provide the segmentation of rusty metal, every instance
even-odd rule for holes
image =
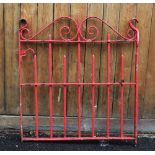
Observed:
[[[82,22],[76,21],[70,17],[62,17],[55,20],[49,24],[44,28],[34,35],[30,36],[31,34],[28,28],[28,24],[26,20],[22,20],[22,25],[18,32],[18,37],[19,71],[19,76],[20,98],[20,123],[21,139],[27,141],[27,140],[38,141],[44,141],[79,140],[134,140],[137,144],[138,108],[138,54],[139,34],[139,30],[135,27],[135,23],[138,23],[137,19],[129,20],[129,29],[126,37],[121,34],[116,30],[110,26],[107,22],[96,17],[89,17],[83,20]],[[81,43],[102,43],[107,44],[107,82],[95,82],[95,55],[92,56],[92,82],[86,83],[81,81],[81,64],[80,66],[81,58]],[[52,80],[52,47],[54,43],[62,43],[77,44],[77,82],[72,83],[67,81],[66,74],[67,68],[67,64],[66,55],[64,55],[64,73],[63,82],[57,83]],[[124,82],[124,56],[122,53],[121,60],[121,82],[110,82],[110,75],[111,67],[110,63],[111,49],[111,44],[116,44],[118,43],[120,44],[125,43],[133,43],[136,45],[135,64],[135,77],[134,82]],[[23,130],[23,119],[22,94],[22,90],[25,86],[29,86],[34,87],[34,94],[35,116],[35,137],[25,137]],[[94,110],[95,86],[107,86],[107,94],[106,127],[106,136],[99,136],[95,135],[95,112]],[[76,137],[67,136],[67,131],[66,133],[67,125],[67,121],[66,123],[67,115],[66,109],[67,103],[66,99],[67,93],[67,86],[77,86],[78,90],[78,136]],[[53,137],[53,109],[52,88],[55,86],[63,86],[64,112],[64,137]],[[88,86],[88,85],[92,87],[92,125],[92,136],[88,137],[81,136],[81,98],[80,98],[82,86]],[[50,114],[49,113],[50,120],[49,118],[50,133],[49,137],[39,137],[38,110],[38,87],[45,86],[49,88],[49,108]],[[24,50],[22,46],[26,43],[28,44],[37,43],[43,43],[48,44],[48,78],[49,82],[45,83],[39,83],[37,79],[37,56],[34,49],[30,48]],[[128,136],[124,135],[124,86],[134,86],[135,90],[134,118],[134,135]],[[115,86],[113,85],[120,86],[120,134],[117,136],[110,136],[110,98],[111,90],[110,86]],[[53,39],[50,33],[47,39],[39,39],[38,36],[42,33],[49,27],[54,24],[62,21],[65,20],[72,22],[74,27],[75,35],[71,37],[71,27],[65,25],[60,28],[59,39]],[[24,83],[22,77],[23,63],[23,59],[27,54],[28,51],[33,53],[34,83]],[[101,33],[95,25],[87,26],[86,36],[82,34],[84,24],[88,20],[98,21],[107,26],[112,32],[118,36],[118,39],[112,39],[109,32],[106,40],[97,39]]]

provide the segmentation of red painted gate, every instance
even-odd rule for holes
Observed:
[[[127,32],[127,37],[125,37],[118,32],[113,28],[106,22],[96,17],[89,17],[82,21],[81,23],[76,21],[69,17],[62,17],[55,20],[48,25],[33,36],[27,37],[30,32],[26,20],[22,20],[22,25],[18,32],[19,42],[18,52],[19,56],[19,73],[20,95],[20,119],[21,139],[25,141],[26,140],[46,141],[67,140],[135,140],[137,143],[137,135],[138,113],[138,52],[139,34],[139,30],[133,25],[137,22],[138,23],[137,19],[133,19],[129,21],[129,29]],[[96,43],[94,44],[101,43],[107,46],[107,82],[95,82],[94,76],[95,72],[95,57],[96,56],[92,55],[92,72],[91,74],[92,78],[92,82],[88,83],[82,82],[80,74],[81,74],[81,68],[80,64],[81,60],[81,46],[83,43],[87,44]],[[67,64],[66,56],[64,55],[63,77],[63,81],[59,83],[52,80],[52,46],[57,43],[66,44],[64,43],[77,45],[77,82],[67,82],[66,74],[67,67],[66,62]],[[124,56],[122,53],[121,60],[121,71],[120,69],[121,77],[121,82],[110,82],[111,72],[110,58],[111,54],[111,44],[123,44],[126,43],[130,44],[134,43],[136,47],[135,56],[135,75],[134,82],[124,82]],[[22,91],[27,86],[34,87],[34,96],[35,118],[35,137],[28,137],[24,134],[23,127],[23,118],[22,95]],[[105,136],[99,136],[95,135],[95,123],[94,104],[95,92],[94,88],[100,86],[107,86],[106,124],[106,132]],[[66,119],[67,116],[66,111],[67,100],[66,99],[68,86],[77,87],[78,93],[78,110],[78,136],[74,137],[69,136],[66,134],[66,130],[67,126]],[[39,129],[38,116],[39,118],[38,109],[38,87],[42,86],[48,87],[49,103],[49,107],[50,114],[49,119],[50,133],[48,137],[39,137]],[[63,86],[63,97],[64,119],[63,124],[64,128],[64,132],[63,136],[55,137],[53,133],[53,111],[52,106],[53,102],[52,95],[52,88],[56,86]],[[92,96],[91,106],[92,106],[91,112],[92,114],[91,118],[92,134],[91,136],[81,136],[81,97],[80,99],[81,92],[81,87],[85,86],[91,86]],[[124,86],[133,86],[135,90],[134,117],[134,135],[128,136],[124,134]],[[110,102],[111,86],[120,86],[120,133],[116,136],[111,136],[110,131]],[[35,43],[37,44],[39,43],[48,44],[48,77],[49,81],[46,83],[42,83],[38,82],[37,77],[37,55],[35,49],[29,46]],[[38,35],[42,33],[49,27],[54,24],[66,20],[72,22],[75,34],[74,36],[68,36],[71,32],[71,28],[68,26],[63,26],[60,28],[59,39],[52,39],[51,34],[49,34],[48,38],[42,39],[37,39]],[[87,27],[87,33],[89,37],[83,35],[83,30],[82,26],[87,20],[98,21],[105,25],[114,33],[118,36],[118,39],[111,39],[110,33],[107,34],[107,39],[99,40],[97,38],[100,33],[96,26],[92,24],[91,26]],[[23,66],[24,58],[27,54],[27,52],[31,52],[33,55],[33,60],[34,82],[31,83],[23,81]],[[24,44],[26,44],[27,49],[23,49]]]

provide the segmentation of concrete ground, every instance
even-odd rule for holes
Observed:
[[[153,137],[139,137],[138,139],[138,143],[135,147],[134,142],[124,141],[125,142],[119,141],[111,141],[107,142],[95,141],[77,141],[57,142],[21,142],[20,139],[20,135],[17,133],[5,133],[1,134],[0,135],[0,148],[1,152],[3,150],[9,151],[7,150],[44,150],[58,151],[69,150],[79,150],[95,151],[106,151],[111,150],[109,151],[118,150],[155,150],[155,138]]]

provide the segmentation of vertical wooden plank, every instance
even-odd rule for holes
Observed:
[[[67,50],[67,44],[63,44],[64,43],[60,44],[54,44],[53,49],[53,82],[63,82],[63,63],[64,53],[65,55],[68,51]],[[61,86],[56,86],[58,87],[53,87],[53,114],[59,116],[63,116],[63,87]],[[62,16],[69,16],[70,12],[70,4],[54,4],[54,19],[56,19]],[[57,39],[59,38],[60,40],[60,28],[63,24],[68,23],[60,21],[59,23],[54,25],[54,38]]]
[[[33,4],[25,3],[26,4],[21,4],[21,18],[22,18],[26,19],[28,23],[28,27],[31,31],[32,34],[29,34],[30,36],[36,33],[37,31],[37,4]],[[24,99],[23,109],[23,113],[28,115],[29,114],[33,114],[34,112],[34,88],[26,87],[24,88],[23,101]],[[23,68],[24,66],[23,73],[23,77],[24,82],[33,82],[33,57],[32,53],[28,52],[27,56],[24,58],[23,59]],[[30,47],[34,49],[35,53],[36,51],[36,44],[31,45],[29,44],[26,45],[25,46],[24,44],[23,49],[31,48]]]
[[[19,27],[20,11],[20,4],[5,4],[4,11],[4,15],[5,33],[5,96],[6,108],[7,114],[18,114],[19,110],[19,100],[18,75],[18,66],[17,55],[16,53],[18,48],[18,44],[17,40],[18,38],[17,31]]]
[[[117,30],[119,25],[120,4],[104,4],[104,19],[106,22],[107,20],[109,24]],[[106,44],[102,44],[101,58],[100,73],[100,82],[107,82],[107,46]],[[98,117],[102,117],[106,115],[106,105],[107,87],[105,86],[99,88],[99,92],[98,109]],[[116,45],[111,45],[111,81],[114,82],[115,78],[116,58],[117,51],[116,48],[117,48]],[[107,33],[110,33],[112,39],[116,39],[118,37],[111,30],[106,27],[108,26],[103,25],[103,36],[105,36],[101,39],[107,39]],[[112,110],[113,96],[114,89],[115,88],[111,87],[111,100],[110,98],[111,106],[111,113],[112,115]]]
[[[76,43],[75,45],[71,45],[69,46],[68,57],[68,81],[71,82],[77,82],[77,50],[78,48]],[[78,87],[69,87],[68,90],[67,103],[68,101],[67,108],[67,112],[68,116],[77,116],[78,102],[77,103],[78,99]],[[71,4],[71,17],[77,21],[79,18],[79,22],[84,19],[87,15],[87,4]],[[81,81],[83,81],[84,63],[85,48],[85,44],[84,44],[80,46],[81,52]],[[81,86],[81,98],[82,96],[82,90],[83,88]],[[80,102],[82,108],[82,101],[81,103]]]
[[[120,74],[121,68],[120,70],[121,64],[121,57],[122,53],[123,53],[125,61],[124,67],[125,73],[125,82],[127,82],[131,80],[131,70],[132,62],[134,57],[133,56],[134,46],[131,44],[122,44],[117,47],[116,63],[115,78],[115,82],[120,82]],[[137,4],[121,4],[120,13],[119,28],[119,32],[125,36],[126,36],[127,31],[129,27],[128,25],[128,21],[134,17],[136,17],[136,14]],[[113,116],[115,117],[119,117],[120,109],[120,87],[116,87],[115,90],[113,105]],[[128,102],[129,92],[130,87],[128,86],[124,88],[124,117],[127,117]]]
[[[4,4],[0,4],[0,82],[1,80],[0,87],[0,114],[4,113],[4,108],[5,110],[4,105],[4,81],[5,83],[4,76],[4,25],[3,21],[4,13],[3,15]]]
[[[136,16],[139,21],[139,22],[137,26],[139,28],[140,32],[140,36],[139,51],[140,52],[139,57],[139,117],[142,117],[142,111],[144,103],[143,104],[144,100],[145,84],[145,83],[147,67],[148,55],[149,48],[150,34],[151,24],[152,16],[152,12],[153,4],[137,4],[137,16]],[[133,86],[132,88],[129,95],[128,112],[128,117],[133,117],[135,99],[134,96],[134,91]],[[134,67],[135,61],[132,62],[132,67],[131,80],[133,81],[135,80],[134,75],[135,71]],[[134,55],[133,55],[134,58],[136,56]],[[135,54],[135,52],[133,53]]]
[[[48,44],[37,44],[37,53],[38,59],[37,57],[38,65],[38,81],[41,82],[48,82],[48,73],[49,75],[48,68]],[[53,22],[53,4],[38,4],[38,31],[43,27],[44,27],[50,23],[52,20]],[[38,99],[39,105],[39,114],[42,115],[49,115],[49,107],[48,92],[49,88],[44,86],[38,88],[38,92],[39,100]],[[52,25],[49,27],[44,31],[40,34],[39,34],[38,38],[43,39],[48,39],[48,36],[50,33],[52,37],[53,35],[53,25]]]
[[[145,91],[144,102],[144,106],[142,116],[144,118],[155,118],[155,103],[154,105],[155,97],[155,79],[154,81],[155,77],[155,65],[154,60],[155,54],[154,49],[155,51],[155,30],[154,32],[155,24],[155,5],[153,5],[153,10],[152,8],[153,13],[151,27],[151,32],[150,36],[149,49],[148,62],[146,72],[146,82]]]
[[[90,43],[86,44],[86,51],[84,59],[85,63],[84,66],[84,82],[91,82],[92,76],[92,58],[91,60],[93,53],[95,57],[95,82],[99,82],[99,76],[100,62],[101,44],[97,43],[98,44],[88,44]],[[83,103],[82,116],[87,117],[91,117],[91,110],[92,96],[91,91],[92,87],[90,86],[85,86],[83,92],[82,101]],[[102,19],[103,15],[103,5],[99,4],[88,4],[88,17],[93,16],[95,16]],[[96,26],[100,34],[97,40],[101,40],[102,28],[102,22],[99,21],[95,19],[94,18],[92,22],[92,20],[88,20],[87,23],[87,29],[91,26]],[[95,105],[94,103],[95,110],[95,114],[97,109],[98,93],[98,88],[95,87]],[[86,37],[88,37],[87,35]]]

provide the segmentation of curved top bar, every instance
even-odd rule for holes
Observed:
[[[116,30],[111,26],[107,23],[109,22],[105,22],[107,21],[101,19],[97,17],[88,17],[86,18],[82,21],[82,22],[80,26],[82,26],[84,22],[87,22],[85,21],[89,19],[93,19],[93,18],[98,20],[102,22],[102,23],[106,25],[114,32],[118,35],[122,37],[123,39],[127,40],[130,38],[127,38],[122,35]],[[81,30],[80,32],[80,34],[83,39],[86,40],[86,38],[81,34]],[[92,27],[96,30],[98,29],[94,26],[90,26]],[[91,27],[88,27],[88,34],[90,34],[89,31],[90,33],[89,29],[90,30],[89,28]],[[97,38],[97,36],[94,38],[92,39],[95,39]],[[97,34],[99,34],[98,31]],[[81,27],[79,28],[81,29]]]
[[[130,27],[131,27],[132,30],[136,32],[136,41],[138,45],[139,42],[139,29],[136,27],[135,26],[132,22],[135,21],[137,23],[139,23],[138,19],[134,18],[130,20],[129,19],[129,23],[128,21]]]
[[[30,38],[26,38],[23,36],[23,32],[26,31],[27,31],[28,34],[30,31],[27,27],[28,25],[26,20],[24,21],[26,21],[25,25],[22,26],[19,30],[21,33],[21,38],[24,40],[31,40],[38,36],[38,35],[53,24],[59,21],[59,20],[68,19],[73,21],[75,25],[76,28],[78,29],[78,26],[75,20],[74,20],[70,17],[65,16],[63,17],[57,18],[57,19],[49,23],[46,27],[42,28],[41,29],[40,31],[31,37]],[[68,26],[64,26],[62,27],[61,27],[60,31],[60,35],[62,40],[74,40],[77,36],[78,30],[77,32],[75,36],[70,39],[66,39],[64,38],[62,32],[64,32],[62,31],[66,29],[68,31],[64,34],[69,34],[70,32],[70,28]]]
[[[61,39],[61,40],[68,41],[72,41],[77,39],[78,33],[80,36],[81,40],[86,41],[91,41],[96,40],[98,36],[100,33],[98,28],[94,24],[87,27],[86,33],[91,36],[94,35],[92,38],[87,38],[82,35],[82,29],[83,25],[87,20],[91,19],[95,19],[99,21],[103,24],[104,24],[110,28],[113,32],[123,39],[127,41],[129,40],[129,41],[133,40],[139,42],[139,32],[138,27],[137,29],[133,23],[135,21],[137,24],[138,22],[139,21],[135,18],[132,19],[128,21],[129,27],[130,27],[127,32],[127,36],[124,36],[115,29],[107,22],[106,21],[101,19],[97,17],[88,17],[83,20],[82,21],[81,23],[77,22],[72,18],[67,16],[62,17],[58,18],[51,22],[45,27],[41,28],[41,30],[32,36],[28,38],[25,37],[24,34],[25,33],[29,34],[30,33],[30,29],[28,29],[28,23],[25,19],[21,19],[22,24],[23,23],[20,29],[19,28],[20,34],[20,39],[23,40],[32,40],[38,36],[49,27],[54,24],[60,22],[58,21],[67,20],[71,21],[74,23],[75,33],[71,38],[65,38],[64,35],[68,35],[71,34],[71,26],[65,25],[66,26],[61,26],[59,30],[59,35]],[[131,31],[134,34],[132,35],[131,36]]]

